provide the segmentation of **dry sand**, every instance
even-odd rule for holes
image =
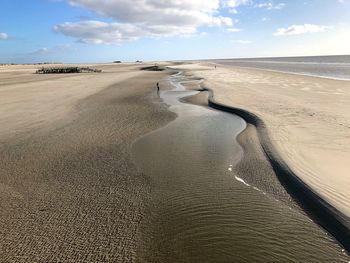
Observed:
[[[167,75],[163,72],[149,72],[139,71],[136,65],[97,65],[93,67],[103,69],[103,73],[94,73],[63,75],[34,75],[35,66],[10,66],[0,68],[0,258],[1,262],[134,262],[138,257],[138,244],[141,238],[140,223],[144,215],[144,206],[149,200],[149,179],[140,173],[131,159],[130,150],[132,142],[141,136],[163,125],[176,117],[161,103],[153,104],[158,101],[155,91],[155,83]]]
[[[39,66],[14,66],[0,67],[0,103],[1,107],[0,122],[0,138],[26,132],[37,127],[49,127],[52,125],[57,125],[57,121],[65,121],[77,112],[71,111],[77,106],[76,102],[102,90],[111,85],[141,75],[141,71],[133,70],[134,66],[125,66],[113,67],[106,65],[101,65],[96,67],[105,71],[102,73],[88,74],[73,74],[63,75],[51,74],[39,75],[33,74]]]
[[[255,114],[265,121],[271,138],[281,156],[299,177],[329,202],[345,214],[350,216],[350,162],[350,82],[327,79],[237,67],[219,66],[214,70],[214,64],[202,63],[178,66],[181,70],[186,70],[189,75],[204,78],[204,85],[214,90],[216,101],[229,105],[247,110]]]

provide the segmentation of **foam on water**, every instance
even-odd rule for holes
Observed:
[[[244,179],[237,177],[239,176],[235,176],[235,179],[240,182],[249,187],[252,186],[250,185],[243,180]]]

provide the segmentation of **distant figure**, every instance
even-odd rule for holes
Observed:
[[[158,81],[157,84],[157,91],[159,94],[160,89]]]
[[[217,68],[216,64],[215,66],[215,70]]]

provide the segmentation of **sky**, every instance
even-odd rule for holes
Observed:
[[[77,63],[143,60],[148,61],[225,58],[296,56],[350,54],[350,0],[141,0],[1,0],[0,9],[0,63],[25,63],[54,62]]]

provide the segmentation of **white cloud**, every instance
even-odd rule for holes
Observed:
[[[312,33],[323,32],[330,28],[327,26],[318,25],[308,24],[304,24],[302,25],[293,25],[287,28],[279,28],[273,35],[277,36],[290,35],[296,35],[308,33]]]
[[[143,37],[185,36],[198,34],[198,29],[205,26],[232,27],[235,22],[230,17],[218,15],[221,8],[229,9],[236,8],[240,5],[247,4],[251,0],[143,0],[136,0],[132,1],[128,0],[69,0],[70,5],[86,8],[98,14],[112,19],[113,22],[104,22],[91,20],[76,22],[68,22],[55,26],[54,30],[69,36],[77,38],[82,42],[86,43],[105,44],[117,44],[126,40],[134,40]]]
[[[238,28],[228,28],[227,31],[233,33],[242,31],[242,29]]]
[[[8,37],[8,34],[0,32],[0,40],[4,40],[8,39],[9,35]]]
[[[132,1],[128,0],[117,0],[113,1],[107,0],[71,0],[68,2],[72,5],[87,8],[104,16],[112,18],[121,23],[131,23],[136,24],[141,23],[145,25],[206,25],[214,25],[225,24],[229,18],[225,18],[214,15],[220,6],[219,0],[145,0],[136,0]]]
[[[243,44],[250,44],[253,42],[249,40],[231,40],[232,43]]]
[[[244,5],[248,5],[252,3],[252,1],[250,0],[222,0],[222,2],[221,3],[223,8],[228,8],[231,13],[238,13],[237,10],[238,7]]]
[[[241,5],[251,4],[251,0],[224,0],[222,3],[223,6],[226,7],[235,8]]]
[[[54,29],[56,31],[72,37],[78,38],[81,42],[85,43],[96,44],[115,44],[120,42],[124,40],[132,40],[137,39],[140,35],[145,34],[142,30],[137,27],[130,24],[107,23],[98,21],[81,21],[73,23],[68,22],[55,26]]]
[[[264,8],[268,10],[278,10],[283,8],[287,5],[284,3],[273,4],[272,2],[267,2],[265,3],[261,3],[256,5],[257,8]]]

